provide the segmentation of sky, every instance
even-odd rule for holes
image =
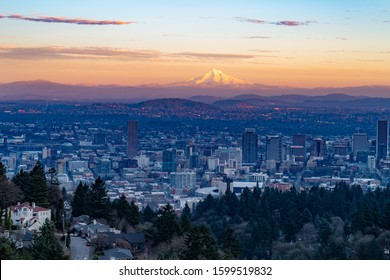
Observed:
[[[188,80],[215,68],[237,78],[260,84],[299,87],[330,87],[372,85],[390,85],[390,0],[317,1],[309,0],[262,0],[244,1],[217,0],[211,1],[133,0],[66,0],[50,1],[12,0],[6,1],[0,0],[0,83],[37,79],[70,84],[86,84],[90,85],[109,84],[127,85],[164,84]]]

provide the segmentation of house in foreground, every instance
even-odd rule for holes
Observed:
[[[51,219],[51,210],[38,206],[34,203],[31,204],[27,202],[22,203],[18,203],[17,205],[9,207],[9,210],[11,214],[12,224],[21,228],[27,228],[32,231],[39,231],[39,228],[45,223],[46,219]]]

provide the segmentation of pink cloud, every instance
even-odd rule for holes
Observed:
[[[95,20],[79,18],[53,17],[55,16],[45,16],[29,17],[21,15],[15,14],[11,14],[13,15],[8,15],[6,16],[0,15],[0,18],[16,19],[21,20],[37,22],[54,23],[65,23],[83,25],[120,25],[133,24],[137,22],[134,22],[125,21],[111,20]]]
[[[236,17],[237,20],[247,22],[259,24],[263,24],[267,23],[266,21],[262,20],[248,18],[240,17]]]
[[[307,25],[315,22],[313,21],[303,21],[305,22],[295,21],[285,20],[283,21],[271,22],[270,24],[280,25],[287,26],[298,26]]]
[[[297,26],[308,25],[312,23],[314,23],[317,21],[299,21],[285,20],[273,22],[262,20],[250,18],[240,17],[236,17],[236,19],[240,21],[258,24],[270,24],[277,25],[294,27]]]

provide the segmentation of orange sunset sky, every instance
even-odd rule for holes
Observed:
[[[0,83],[40,79],[69,84],[105,84],[134,85],[158,83],[163,84],[181,81],[203,74],[213,68],[217,68],[234,77],[261,84],[301,87],[376,85],[390,85],[390,2],[377,0],[367,1],[311,1],[307,0],[293,1],[124,1],[117,0],[107,1],[30,1],[4,1],[0,7]]]

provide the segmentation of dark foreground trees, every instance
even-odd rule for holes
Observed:
[[[35,237],[29,250],[30,253],[33,259],[38,260],[59,260],[68,259],[65,255],[63,247],[56,235],[55,225],[47,219],[41,228],[41,234]]]

